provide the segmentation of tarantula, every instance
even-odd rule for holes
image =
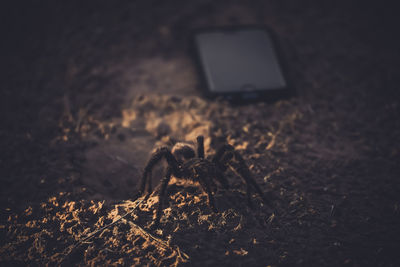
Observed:
[[[203,136],[197,136],[197,158],[194,150],[189,144],[181,143],[177,143],[171,150],[166,147],[159,147],[152,155],[144,169],[140,187],[137,197],[142,196],[145,191],[145,187],[147,182],[147,192],[146,199],[152,192],[151,172],[154,166],[164,158],[165,158],[168,164],[165,176],[161,181],[161,188],[158,194],[159,198],[159,202],[157,210],[154,224],[158,226],[165,196],[165,192],[172,175],[179,179],[186,179],[199,182],[202,188],[208,194],[208,206],[215,212],[217,212],[212,194],[212,188],[216,190],[216,185],[213,179],[219,182],[225,189],[229,189],[229,183],[223,174],[229,167],[243,179],[247,185],[247,197],[249,205],[251,206],[251,189],[252,187],[265,203],[266,201],[262,191],[255,181],[240,154],[230,144],[224,144],[210,160],[204,157],[204,140]]]

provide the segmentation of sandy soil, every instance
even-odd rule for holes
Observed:
[[[278,1],[231,2],[193,1],[188,3],[118,2],[101,2],[97,4],[60,4],[44,1],[39,7],[32,4],[14,5],[7,8],[7,32],[3,49],[0,145],[2,152],[0,156],[1,176],[0,265],[82,265],[295,266],[398,266],[400,203],[399,167],[400,111],[397,93],[399,61],[398,41],[393,38],[395,30],[391,8],[382,8],[366,3],[361,7],[352,2],[338,6],[325,6],[311,1],[305,5],[292,1],[285,6]],[[277,32],[298,96],[271,103],[259,103],[236,106],[219,99],[209,100],[200,96],[198,76],[188,48],[188,36],[193,28],[236,24],[266,24]],[[150,228],[158,202],[158,197],[133,199],[144,165],[154,149],[162,145],[172,146],[177,141],[193,142],[198,134],[205,135],[206,154],[211,157],[222,143],[230,143],[242,154],[257,182],[270,200],[266,205],[254,194],[252,208],[247,205],[244,183],[233,172],[225,172],[233,188],[228,191],[221,189],[214,194],[218,213],[214,213],[207,205],[207,195],[195,184],[172,179],[159,229]],[[157,184],[164,172],[165,164],[161,164],[153,174],[153,185]]]

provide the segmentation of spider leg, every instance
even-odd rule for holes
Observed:
[[[237,164],[235,164],[229,163],[229,166],[235,170],[245,181],[247,185],[247,194],[249,205],[251,202],[251,186],[265,203],[267,203],[267,200],[259,186],[254,179],[250,171],[241,155],[236,151],[233,151]]]
[[[256,192],[262,199],[266,204],[267,202],[262,191],[252,176],[250,171],[241,155],[236,151],[232,145],[226,144],[219,149],[215,155],[213,159],[214,164],[216,164],[221,170],[225,171],[229,167],[235,171],[238,175],[242,177],[246,183],[247,187],[247,197],[250,206],[251,204],[251,187],[253,187]]]
[[[223,174],[221,170],[217,169],[215,175],[215,177],[220,183],[224,188],[224,189],[228,190],[229,188],[229,183],[225,176]]]
[[[147,183],[147,191],[146,200],[149,197],[152,192],[152,172],[150,172],[148,176]]]
[[[216,179],[222,184],[225,189],[229,189],[229,185],[228,181],[223,174],[223,172],[225,172],[228,167],[227,162],[231,160],[233,156],[232,151],[234,151],[234,147],[228,144],[226,144],[219,148],[217,152],[214,156],[212,160],[212,161],[217,167],[216,175]]]
[[[198,158],[204,158],[204,137],[200,135],[200,136],[197,137],[197,152]]]
[[[136,198],[140,196],[145,192],[145,186],[147,181],[148,185],[148,195],[151,194],[152,187],[151,184],[151,176],[149,179],[149,177],[154,166],[164,158],[165,158],[172,172],[176,177],[180,177],[181,175],[180,174],[178,162],[167,147],[161,147],[154,152],[145,167],[141,181],[141,183],[138,194],[137,193]]]
[[[161,212],[163,208],[163,204],[165,197],[165,193],[166,189],[171,177],[172,173],[172,172],[171,168],[168,168],[165,177],[162,179],[161,184],[162,182],[161,188],[158,195],[159,199],[159,202],[156,214],[155,222],[155,226],[158,226],[160,221],[161,213]]]
[[[204,176],[199,176],[199,180],[198,180],[200,184],[201,185],[203,190],[207,193],[208,197],[208,203],[209,207],[214,211],[212,212],[217,212],[217,210],[215,206],[214,201],[212,194],[212,193],[209,182]]]
[[[226,144],[224,145],[218,149],[217,153],[214,156],[212,160],[212,162],[218,166],[222,171],[225,171],[227,168],[226,161],[230,160],[233,156],[232,151],[234,151],[234,147],[228,144]],[[231,153],[226,153],[229,152]]]

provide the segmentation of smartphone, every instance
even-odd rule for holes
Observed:
[[[273,32],[264,26],[243,26],[239,27],[228,27],[209,29],[204,29],[195,31],[192,38],[192,42],[196,60],[206,95],[211,97],[222,96],[230,100],[239,101],[248,101],[264,99],[269,100],[274,100],[281,97],[289,96],[292,90],[288,83],[287,76],[284,71],[282,63],[282,59],[278,51]]]

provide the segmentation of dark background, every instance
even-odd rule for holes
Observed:
[[[65,119],[65,96],[68,95],[71,114],[78,114],[80,107],[87,106],[90,114],[100,121],[121,117],[121,110],[130,105],[132,99],[139,94],[158,93],[183,97],[200,95],[200,85],[189,48],[190,33],[197,28],[216,26],[256,24],[267,25],[275,31],[298,96],[285,104],[306,111],[310,106],[315,115],[304,118],[304,132],[316,139],[332,135],[332,144],[344,138],[353,144],[365,139],[361,145],[356,147],[357,155],[348,155],[345,149],[337,148],[333,154],[326,153],[325,158],[350,159],[343,165],[307,166],[309,173],[303,174],[304,179],[316,179],[327,170],[340,173],[343,169],[351,178],[344,190],[350,199],[359,196],[362,201],[354,200],[344,211],[342,236],[356,231],[362,237],[354,237],[342,254],[315,255],[308,250],[305,254],[311,264],[322,257],[320,264],[345,263],[363,266],[367,264],[385,266],[396,265],[399,242],[399,185],[400,131],[398,86],[400,81],[399,19],[397,6],[394,2],[354,1],[325,2],[319,1],[89,1],[22,1],[4,4],[1,8],[0,81],[0,164],[2,224],[6,225],[9,214],[19,214],[29,205],[37,204],[59,191],[73,192],[82,182],[71,181],[63,184],[56,179],[72,170],[79,173],[84,160],[80,154],[88,147],[80,135],[69,135],[69,142],[61,143],[53,141],[61,134]],[[301,157],[302,151],[290,150],[287,154],[276,154],[276,158],[286,156],[288,164]],[[266,110],[269,115],[285,111],[279,105],[268,104]],[[294,249],[288,264],[297,262],[305,252]],[[2,246],[16,238],[4,232],[2,227]],[[279,122],[279,115],[271,115],[261,125]],[[367,223],[354,217],[357,211],[369,218]],[[326,125],[335,120],[339,126],[336,132]],[[45,187],[40,181],[47,176]],[[306,127],[316,123],[316,129]],[[240,112],[246,112],[246,107],[241,107]],[[15,249],[15,255],[24,253]],[[288,235],[288,242],[295,237]]]

